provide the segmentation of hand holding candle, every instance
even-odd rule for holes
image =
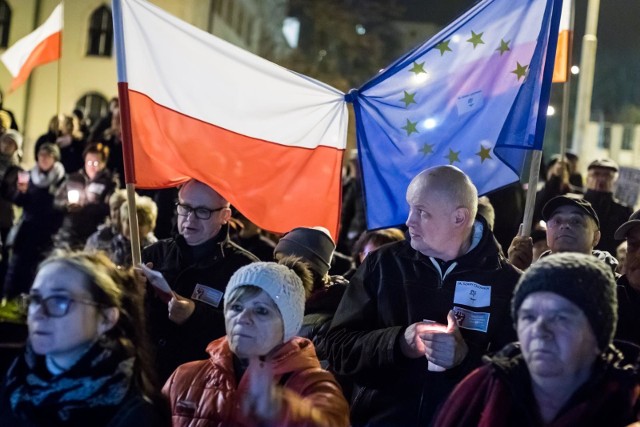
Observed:
[[[460,332],[458,324],[453,311],[452,310],[448,313],[446,326],[440,324],[423,322],[426,326],[420,334],[425,350],[425,355],[430,362],[443,370],[452,368],[462,363],[468,352],[468,348]]]

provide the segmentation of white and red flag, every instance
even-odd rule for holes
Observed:
[[[175,17],[144,0],[113,0],[114,30],[116,40],[118,77],[124,140],[126,181],[142,188],[160,188],[178,185],[191,177],[206,183],[215,189],[258,226],[276,232],[285,232],[297,226],[325,226],[336,238],[339,220],[342,158],[346,143],[347,111],[343,93],[318,81],[293,72],[234,46]]]
[[[555,83],[563,83],[568,80],[571,57],[572,42],[573,36],[573,26],[572,22],[573,8],[573,0],[563,0],[562,7],[562,11],[560,21],[557,47],[552,82]]]
[[[13,91],[27,80],[33,69],[39,66],[59,59],[61,55],[61,34],[63,26],[63,7],[62,3],[55,7],[52,13],[42,25],[32,32],[19,40],[9,48],[0,57],[3,62],[13,77],[9,91]]]

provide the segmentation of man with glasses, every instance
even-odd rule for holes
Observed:
[[[142,253],[142,261],[156,272],[145,271],[146,278],[155,284],[159,280],[167,283],[171,290],[169,294],[157,290],[155,286],[147,286],[147,308],[150,334],[155,350],[157,372],[162,381],[166,380],[177,366],[189,361],[208,358],[205,349],[208,343],[225,334],[222,298],[229,278],[238,268],[258,260],[255,256],[231,242],[228,235],[228,222],[231,215],[229,203],[214,190],[205,184],[192,179],[183,185],[180,189],[176,206],[178,236],[162,240],[144,249]]]

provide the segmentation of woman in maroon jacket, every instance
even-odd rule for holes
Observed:
[[[484,366],[469,374],[450,395],[435,423],[436,427],[471,426],[489,427],[514,426],[626,426],[638,420],[640,405],[640,388],[638,370],[638,349],[629,344],[625,349],[611,345],[617,318],[617,303],[615,283],[610,268],[593,256],[574,253],[562,253],[549,256],[535,263],[521,278],[516,288],[512,302],[512,314],[516,324],[519,344],[510,344]]]
[[[299,274],[310,274],[300,262],[284,259],[281,264],[262,262],[254,263],[240,268],[232,277],[225,291],[224,313],[227,335],[210,343],[207,349],[211,359],[182,364],[168,380],[163,390],[171,403],[174,426],[258,426],[262,425],[285,426],[345,426],[349,424],[347,403],[333,375],[321,368],[312,343],[307,339],[295,337],[301,325],[304,312],[305,293]]]

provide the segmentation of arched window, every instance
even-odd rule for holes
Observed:
[[[108,110],[108,102],[106,98],[97,92],[89,92],[82,96],[76,103],[75,108],[83,112],[86,121],[89,126],[91,126],[96,123],[99,119],[107,114]]]
[[[11,21],[11,10],[9,6],[5,0],[0,0],[0,48],[4,48],[8,47],[9,33]]]
[[[108,7],[103,5],[98,8],[91,14],[89,24],[87,51],[87,55],[98,56],[111,56],[113,43],[113,28],[111,11]]]

